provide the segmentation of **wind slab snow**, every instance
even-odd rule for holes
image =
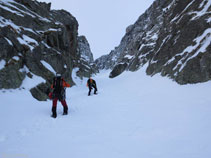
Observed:
[[[87,96],[88,90],[86,86],[86,80],[82,81],[76,77],[73,78],[78,85],[71,88],[67,89],[67,103],[69,107],[69,115],[65,116],[62,115],[62,107],[59,102],[57,107],[58,116],[56,119],[50,118],[52,101],[44,102],[39,102],[32,98],[28,89],[31,82],[32,85],[34,81],[28,78],[22,86],[27,85],[25,90],[8,90],[0,91],[1,104],[0,117],[0,158],[10,157],[33,158],[127,158],[209,158],[211,155],[211,128],[210,124],[211,116],[211,99],[210,94],[211,86],[211,82],[191,85],[181,86],[166,78],[156,75],[152,78],[146,75],[142,69],[137,72],[126,72],[117,78],[111,79],[108,78],[108,72],[102,72],[94,78],[97,82],[99,93],[98,95]]]

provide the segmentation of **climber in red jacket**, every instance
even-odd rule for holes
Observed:
[[[57,105],[57,101],[59,100],[63,106],[63,115],[67,115],[68,113],[68,108],[67,104],[65,100],[65,88],[67,87],[71,87],[69,86],[71,85],[64,81],[64,80],[61,76],[61,75],[56,74],[58,75],[53,79],[53,84],[51,86],[52,90],[53,88],[52,97],[53,102],[52,109],[52,117],[55,118],[57,117],[57,113],[56,111]]]

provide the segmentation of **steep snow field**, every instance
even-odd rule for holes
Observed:
[[[55,119],[51,118],[51,101],[45,102],[39,102],[32,98],[28,90],[35,81],[25,80],[23,85],[27,90],[10,90],[0,91],[0,96],[1,100],[0,105],[0,158],[210,158],[211,154],[211,123],[211,82],[192,85],[181,86],[166,78],[163,78],[158,75],[153,77],[146,76],[143,70],[134,73],[127,72],[114,79],[108,79],[108,72],[102,72],[93,78],[97,81],[99,91],[98,95],[87,96],[88,91],[85,79],[84,81],[74,78],[77,85],[72,88],[67,89],[67,101],[69,108],[69,115],[65,116],[62,115],[62,107],[59,102],[57,107],[58,117]],[[36,78],[36,83],[40,80]]]

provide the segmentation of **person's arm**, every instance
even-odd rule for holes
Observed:
[[[96,83],[96,82],[97,81],[93,80],[94,85],[97,86]]]
[[[88,88],[89,84],[89,80],[87,80],[87,85],[86,85]]]
[[[63,87],[70,87],[70,84],[66,83],[68,82],[63,81]]]

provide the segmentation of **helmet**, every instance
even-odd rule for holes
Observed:
[[[61,77],[62,75],[60,73],[56,73],[56,77]]]

